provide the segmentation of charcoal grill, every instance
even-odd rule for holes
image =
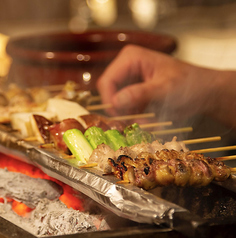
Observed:
[[[0,141],[1,149],[4,153],[13,155],[19,159],[35,165],[47,174],[69,185],[88,196],[119,217],[133,221],[136,225],[125,229],[70,235],[65,237],[163,237],[234,237],[234,228],[236,224],[236,179],[235,175],[226,181],[221,183],[214,182],[208,186],[201,188],[191,188],[193,187],[180,188],[175,186],[165,187],[158,187],[149,191],[145,191],[129,184],[117,184],[117,179],[113,176],[105,176],[99,171],[94,168],[85,169],[74,166],[57,151],[53,149],[44,149],[40,148],[38,142],[25,142],[17,132],[12,132],[8,126],[0,125]],[[1,234],[5,237],[35,237],[20,228],[15,226],[8,221],[0,217]]]

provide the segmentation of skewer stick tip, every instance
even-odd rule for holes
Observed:
[[[234,168],[230,168],[231,172],[236,172],[236,167],[232,167]]]
[[[236,155],[230,155],[232,156],[228,156],[218,157],[217,160],[221,161],[234,160],[236,159]]]
[[[215,136],[217,137],[212,137],[202,138],[194,139],[184,140],[183,143],[187,145],[188,144],[194,144],[208,142],[217,141],[221,140],[221,137],[219,136]]]
[[[204,153],[217,152],[222,151],[235,150],[236,148],[236,146],[224,146],[224,147],[208,148],[206,149],[194,150],[191,152],[200,153]]]

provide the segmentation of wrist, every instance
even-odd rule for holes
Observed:
[[[213,84],[210,89],[209,94],[209,95],[211,102],[211,106],[206,110],[206,114],[220,121],[229,126],[232,126],[236,128],[236,123],[234,118],[236,117],[236,72],[234,71],[226,70],[224,71],[215,71],[214,74],[215,74]]]

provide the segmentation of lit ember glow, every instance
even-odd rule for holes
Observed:
[[[34,166],[13,158],[11,156],[0,153],[0,168],[6,168],[10,171],[15,172],[19,172],[34,178],[48,179],[51,180],[56,181],[56,180],[50,177],[41,171],[41,170]]]
[[[12,205],[12,210],[19,215],[23,217],[25,217],[27,214],[28,213],[32,211],[33,209],[30,208],[21,202],[19,202],[13,199],[9,198],[7,198],[7,201],[3,200],[5,199],[0,197],[0,203],[5,203],[3,202],[11,203]]]
[[[59,198],[59,200],[63,202],[68,208],[72,208],[75,210],[83,211],[84,210],[82,202],[80,197],[79,196],[79,192],[74,190],[73,188],[49,176],[42,171],[38,168],[32,165],[18,160],[8,155],[7,155],[0,153],[0,168],[5,168],[9,171],[14,172],[18,172],[26,175],[33,178],[38,178],[50,180],[57,183],[58,184],[63,188],[63,193]],[[13,199],[7,199],[7,202],[11,202],[12,206],[12,208],[18,215],[23,216],[23,217],[27,215],[27,213],[31,212],[33,209],[28,207],[28,206],[21,202],[19,202]],[[0,202],[4,204],[4,199],[0,197]]]
[[[59,199],[69,208],[74,208],[72,209],[82,211],[84,210],[81,200],[78,196],[78,195],[76,196],[77,191],[75,192],[73,188],[69,186],[64,184],[63,187],[64,192],[60,197]]]
[[[106,219],[107,219],[106,213],[104,213],[97,207],[96,213],[92,209],[92,213],[88,212],[90,208],[94,209],[92,201],[88,202],[88,198],[68,185],[53,178],[43,173],[41,170],[34,166],[21,161],[17,158],[0,153],[0,216],[5,219],[10,221],[19,227],[20,227],[37,236],[65,235],[79,233],[107,230],[111,229]]]
[[[31,212],[33,209],[30,208],[24,204],[24,203],[13,200],[12,203],[12,209],[19,215],[23,217],[27,216],[27,213]]]

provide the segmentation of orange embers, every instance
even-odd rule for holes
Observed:
[[[49,176],[43,172],[43,171],[36,167],[32,165],[18,160],[9,155],[7,155],[0,153],[0,168],[6,168],[10,171],[15,172],[19,172],[34,178],[38,178],[51,180],[59,184],[63,189],[63,194],[58,198],[69,208],[74,208],[72,209],[83,211],[83,205],[82,201],[79,197],[79,192],[74,190],[73,188]],[[19,215],[24,216],[29,212],[33,210],[25,205],[26,204],[21,203],[9,198],[7,201],[12,203],[12,209]],[[0,202],[4,202],[4,198],[0,198]]]
[[[64,191],[62,195],[61,195],[59,199],[69,208],[73,208],[75,210],[84,211],[84,210],[81,199],[79,197],[79,193],[76,191],[71,187],[67,185],[63,184],[63,191]]]
[[[19,215],[23,217],[25,217],[27,214],[28,213],[32,211],[33,209],[30,208],[24,204],[13,199],[9,198],[7,198],[7,203],[11,203],[12,207],[12,210],[15,212]],[[5,202],[3,198],[0,198],[0,203],[4,203]]]
[[[34,178],[50,179],[51,180],[56,181],[55,179],[51,178],[36,167],[32,165],[26,163],[13,158],[11,156],[0,153],[0,168],[6,168],[10,171],[15,172],[19,172]]]
[[[13,200],[12,203],[12,210],[16,212],[18,215],[23,216],[23,217],[27,215],[27,213],[31,212],[33,209],[30,208],[23,203]]]

